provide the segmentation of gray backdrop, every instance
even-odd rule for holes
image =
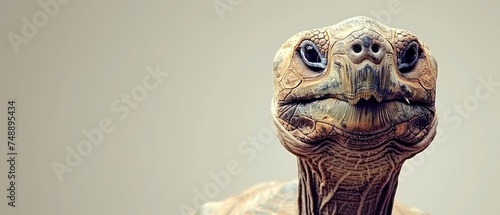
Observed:
[[[396,199],[406,204],[419,207],[433,214],[497,214],[500,173],[498,166],[500,146],[498,136],[500,73],[497,65],[499,49],[498,8],[494,1],[480,0],[443,1],[381,0],[360,2],[356,1],[299,1],[227,0],[155,1],[40,0],[36,1],[3,1],[0,11],[1,29],[0,54],[0,214],[180,214],[195,208],[202,202],[220,200],[262,181],[290,179],[296,177],[296,159],[283,149],[274,136],[270,125],[271,67],[274,54],[285,40],[299,31],[331,25],[351,16],[362,15],[373,17],[385,24],[410,30],[429,46],[439,63],[437,106],[440,119],[439,134],[429,150],[405,164]],[[16,208],[9,207],[7,147],[7,102],[15,98],[17,107]]]

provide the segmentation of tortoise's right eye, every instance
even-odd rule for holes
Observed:
[[[322,72],[326,67],[326,59],[319,50],[316,44],[309,40],[304,40],[300,45],[300,50],[299,50],[301,57],[303,61],[308,67],[310,69],[315,72]]]

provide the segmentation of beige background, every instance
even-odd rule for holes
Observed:
[[[0,214],[182,214],[180,208],[192,207],[198,190],[209,200],[219,200],[262,181],[294,178],[296,174],[295,159],[280,146],[276,139],[265,136],[270,132],[271,65],[275,52],[287,38],[299,31],[333,24],[351,16],[362,15],[374,17],[388,25],[408,29],[417,34],[430,48],[439,62],[438,92],[437,105],[440,118],[440,137],[427,153],[406,164],[396,199],[407,204],[420,207],[433,214],[497,214],[500,185],[498,125],[500,102],[500,86],[493,87],[491,92],[479,82],[480,77],[500,82],[499,58],[498,2],[484,0],[440,1],[385,0],[369,1],[292,1],[232,0],[158,1],[92,1],[74,0],[62,5],[26,44],[20,44],[16,54],[7,36],[9,32],[22,35],[23,17],[32,18],[44,12],[38,4],[47,0],[33,1],[4,1],[0,9],[0,73]],[[18,111],[17,208],[7,207],[6,118],[6,103],[9,98],[17,99]],[[66,146],[74,149],[85,137],[81,131],[98,128],[102,119],[111,119],[114,129],[76,166],[59,181],[51,165],[54,161],[65,164]],[[110,108],[114,101],[141,88],[143,79],[149,74],[145,67],[155,67],[170,74],[126,115]],[[216,185],[210,174],[225,170],[228,163],[239,165],[227,184]],[[219,16],[213,2],[228,6],[229,10]],[[455,111],[454,106],[466,104],[469,109],[463,116]],[[489,97],[481,99],[473,96],[479,86],[482,93],[489,93]],[[258,150],[249,141],[256,137]]]

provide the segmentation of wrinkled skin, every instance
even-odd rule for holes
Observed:
[[[229,199],[224,202],[208,204],[200,214],[300,214],[305,215],[322,214],[361,215],[426,214],[420,211],[394,203],[398,175],[404,162],[426,148],[435,136],[437,123],[435,107],[437,64],[427,47],[412,32],[388,27],[366,17],[354,17],[332,26],[300,32],[286,41],[275,56],[273,67],[273,90],[272,112],[280,142],[288,151],[297,156],[299,172],[298,182],[284,182],[268,186],[267,191],[261,187],[253,188],[242,195]]]

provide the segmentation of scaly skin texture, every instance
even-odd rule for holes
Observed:
[[[434,106],[436,91],[437,63],[426,46],[412,32],[388,27],[366,17],[354,17],[332,26],[300,32],[286,41],[275,56],[273,67],[274,95],[272,105],[272,112],[279,140],[286,149],[297,157],[299,173],[298,182],[283,182],[272,185],[263,185],[220,203],[207,204],[200,214],[291,214],[312,215],[325,214],[358,215],[423,214],[423,212],[394,203],[398,176],[404,162],[426,148],[435,136],[437,123]],[[291,198],[298,199],[290,203]]]

